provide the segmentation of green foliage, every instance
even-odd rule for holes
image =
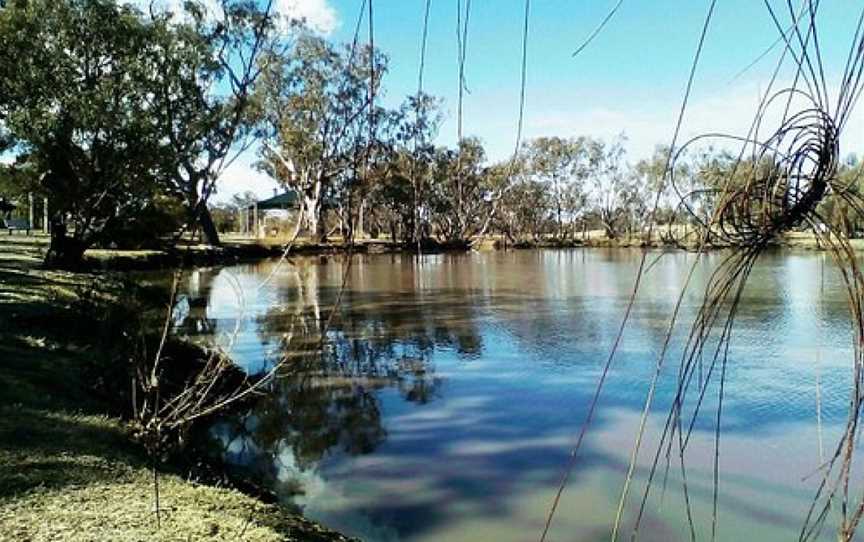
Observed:
[[[445,242],[466,242],[482,230],[490,205],[490,191],[487,181],[486,156],[485,151],[479,139],[470,137],[460,141],[457,149],[437,149],[433,160],[432,185],[430,189],[430,208],[435,229]]]
[[[135,215],[124,221],[115,222],[112,227],[102,238],[97,245],[108,248],[129,249],[157,249],[170,242],[172,236],[186,224],[187,213],[183,203],[175,198],[160,194],[156,194]]]
[[[565,225],[571,224],[580,217],[586,202],[585,183],[597,163],[597,156],[593,141],[585,137],[567,139],[559,137],[541,137],[526,143],[524,150],[527,175],[536,188],[541,188],[548,193],[549,203],[545,208],[551,207],[558,237],[565,235]]]
[[[389,115],[383,127],[385,141],[377,146],[378,152],[373,154],[371,168],[358,188],[361,197],[369,197],[375,218],[386,225],[394,241],[398,239],[413,245],[429,236],[430,198],[433,194],[433,162],[436,152],[435,146],[431,143],[437,132],[442,116],[440,110],[441,100],[422,93],[407,98],[400,107]]]
[[[351,180],[359,159],[375,142],[375,132],[384,112],[379,109],[370,114],[371,101],[386,70],[386,58],[377,51],[349,46],[338,47],[311,33],[301,33],[289,52],[271,51],[263,61],[265,67],[258,96],[264,139],[259,167],[287,188],[297,191],[303,198],[304,214],[310,232],[320,238],[325,236],[322,214],[325,198],[338,191],[337,182]]]
[[[847,158],[839,169],[837,186],[843,187],[842,193],[833,193],[833,197],[827,198],[821,203],[817,210],[820,217],[836,231],[841,232],[851,238],[861,237],[864,232],[864,221],[861,217],[861,211],[864,194],[864,164],[853,155]]]
[[[211,206],[211,211],[214,223],[220,232],[236,232],[242,230],[242,221],[246,216],[250,207],[256,203],[259,199],[254,192],[246,191],[246,192],[234,194],[228,202]]]
[[[222,204],[211,207],[210,211],[215,227],[220,233],[238,231],[240,225],[237,214],[230,206]]]
[[[586,229],[589,225],[602,227],[610,238],[618,237],[625,231],[635,231],[646,214],[648,196],[646,184],[625,161],[625,153],[621,137],[609,143],[589,137],[569,138],[541,137],[525,143],[512,163],[499,166],[510,179],[500,182],[502,186],[497,219],[498,226],[514,243],[521,236],[529,236],[538,241],[547,234],[559,239],[574,238],[578,229]]]
[[[114,0],[35,0],[15,3],[0,12],[0,137],[3,148],[12,147],[26,165],[2,176],[6,185],[15,184],[14,193],[29,189],[36,177],[51,200],[50,206],[58,223],[67,218],[68,237],[58,228],[48,258],[62,264],[75,264],[85,249],[95,243],[128,243],[126,239],[151,235],[152,242],[165,232],[161,228],[147,229],[166,216],[162,198],[169,195],[185,205],[188,220],[210,225],[206,202],[238,139],[250,134],[251,88],[260,71],[256,62],[273,26],[269,13],[248,0],[224,1],[221,18],[212,21],[195,1],[184,4],[185,18],[168,13],[153,13],[149,19],[131,7],[118,5]],[[163,222],[177,229],[175,219]]]
[[[33,163],[25,162],[24,163],[4,164],[0,164],[0,197],[5,197],[11,199],[17,199],[25,197],[29,193],[37,193],[41,196],[44,192],[39,182],[38,172]]]
[[[175,197],[185,205],[190,226],[200,225],[206,241],[218,245],[219,239],[208,211],[207,202],[216,189],[217,179],[238,154],[248,148],[253,134],[256,108],[252,94],[254,85],[261,72],[259,64],[261,52],[275,40],[273,17],[268,6],[262,7],[248,0],[226,0],[221,3],[221,14],[215,14],[215,19],[206,17],[204,7],[196,2],[186,2],[186,18],[179,18],[170,13],[156,15],[151,22],[153,54],[148,56],[149,72],[148,91],[152,97],[150,111],[161,139],[159,168],[165,192]]]
[[[450,149],[433,144],[442,118],[440,100],[422,93],[408,97],[396,110],[380,106],[388,60],[381,52],[359,44],[337,45],[293,22],[289,34],[279,34],[269,0],[219,0],[217,13],[208,13],[201,1],[185,2],[178,12],[143,13],[113,0],[18,0],[0,11],[0,151],[17,155],[14,165],[0,166],[0,194],[19,198],[29,191],[48,196],[56,224],[48,261],[73,266],[90,246],[144,247],[177,237],[177,230],[200,228],[204,241],[217,244],[219,231],[238,229],[238,203],[209,207],[219,177],[242,150],[261,140],[259,168],[300,197],[307,234],[325,241],[328,226],[336,224],[345,238],[362,229],[388,231],[393,240],[413,245],[428,239],[463,244],[488,232],[503,233],[514,241],[521,237],[571,239],[581,230],[603,228],[610,239],[643,231],[657,202],[657,221],[704,223],[716,207],[720,191],[739,189],[762,177],[779,174],[770,158],[755,164],[712,149],[689,149],[670,158],[668,148],[658,147],[651,158],[628,164],[622,136],[609,142],[589,137],[541,137],[524,143],[511,160],[489,165],[482,142],[469,136]],[[839,174],[849,176],[847,192],[822,204],[819,216],[852,236],[860,229],[854,211],[860,191],[857,162],[849,162]]]
[[[4,46],[0,52],[0,121],[28,156],[28,162],[38,171],[47,173],[40,180],[50,196],[52,209],[56,216],[69,216],[75,242],[74,251],[79,252],[99,239],[115,222],[128,220],[144,208],[157,192],[156,160],[160,137],[155,131],[148,105],[149,66],[145,60],[153,51],[152,32],[132,9],[119,7],[110,0],[34,0],[14,5],[0,12],[0,33]]]

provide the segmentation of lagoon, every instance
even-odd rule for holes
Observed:
[[[184,276],[184,295],[175,315],[177,333],[229,349],[234,360],[253,373],[284,359],[284,368],[269,394],[250,413],[217,422],[212,431],[226,459],[261,478],[287,504],[303,508],[305,515],[367,541],[537,541],[628,303],[641,253],[624,248],[478,252],[428,255],[359,254],[349,264],[344,256],[317,256],[196,270]],[[797,537],[820,479],[817,469],[835,445],[846,420],[851,381],[852,335],[846,298],[828,254],[778,251],[763,255],[750,277],[735,324],[727,367],[720,439],[717,540],[786,540]],[[608,540],[646,395],[678,293],[696,256],[687,252],[649,252],[650,263],[592,423],[566,488],[548,540]],[[674,396],[682,347],[710,276],[724,255],[713,253],[700,257],[661,376],[624,517],[623,537],[629,539],[658,439]],[[710,381],[685,456],[687,485],[697,539],[710,539],[715,428],[719,389],[706,364],[696,377]],[[639,540],[690,540],[680,464],[676,457],[655,481],[639,530]],[[822,537],[835,538],[831,517]]]

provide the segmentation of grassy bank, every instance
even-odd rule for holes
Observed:
[[[45,242],[19,236],[0,239],[0,540],[323,540],[340,540],[344,538],[274,505],[267,504],[231,489],[197,484],[186,479],[180,471],[168,472],[160,478],[161,527],[157,527],[153,506],[152,476],[145,453],[129,439],[126,428],[109,398],[94,392],[94,370],[105,351],[87,332],[87,324],[75,310],[76,298],[94,275],[44,271],[38,268]],[[103,382],[102,389],[122,389],[128,382]]]
[[[221,265],[279,257],[291,239],[287,237],[270,237],[255,239],[234,234],[226,234],[220,247],[183,243],[170,250],[130,250],[90,249],[85,254],[84,268],[96,271],[120,271],[166,269],[182,266],[204,266]],[[425,253],[463,251],[469,248],[480,251],[509,249],[560,248],[588,247],[593,248],[639,248],[645,243],[640,236],[609,238],[603,230],[590,230],[571,237],[559,238],[550,235],[538,239],[530,238],[521,239],[517,242],[507,241],[503,235],[490,235],[474,239],[471,244],[450,245],[432,242],[424,244],[421,250]],[[302,237],[293,241],[291,254],[306,255],[343,253],[349,250],[345,240],[335,236],[323,244]],[[352,250],[357,253],[416,251],[416,246],[405,246],[386,239],[372,239],[364,238],[355,240]],[[28,236],[1,236],[0,245],[16,247],[14,251],[37,252],[47,250],[49,238],[44,235]],[[808,232],[789,232],[776,241],[777,246],[805,250],[823,250],[814,235]],[[677,247],[665,242],[656,231],[650,245],[655,248],[673,249]],[[852,249],[864,251],[864,239],[850,239]],[[695,243],[687,246],[678,248],[695,249]],[[714,244],[711,248],[724,248]]]
[[[90,249],[85,254],[85,268],[97,270],[140,270],[174,268],[180,266],[200,266],[221,265],[281,256],[287,245],[291,240],[286,238],[270,238],[254,239],[237,236],[223,235],[222,246],[214,247],[205,245],[180,243],[176,248],[169,250],[126,250]],[[345,252],[349,247],[344,240],[337,237],[326,243],[318,243],[306,238],[295,239],[291,247],[290,253],[314,255]],[[399,251],[402,247],[383,240],[371,239],[362,239],[354,244],[353,250],[358,253]]]
[[[629,236],[625,235],[615,238],[609,238],[603,230],[593,230],[573,237],[559,238],[548,236],[538,239],[527,239],[521,240],[516,243],[508,242],[501,236],[489,236],[475,243],[475,248],[491,250],[506,248],[523,249],[546,248],[572,248],[577,247],[600,248],[640,248],[647,244],[653,248],[695,250],[697,246],[695,237],[691,235],[683,246],[677,246],[666,241],[659,235],[666,232],[661,229],[655,232],[650,243],[646,243],[644,238],[637,235]],[[789,232],[774,241],[776,247],[800,250],[825,250],[812,232]],[[855,251],[864,251],[864,239],[850,239],[849,244]],[[708,249],[718,249],[727,248],[716,236]]]

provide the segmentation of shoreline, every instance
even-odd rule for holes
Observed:
[[[253,263],[283,256],[285,246],[275,239],[267,238],[258,240],[226,236],[225,242],[221,246],[197,245],[182,245],[172,249],[90,249],[85,252],[83,264],[76,272],[85,273],[150,271],[220,266],[244,263]],[[642,249],[695,252],[696,245],[679,245],[656,239],[649,243],[637,237],[609,239],[599,231],[592,231],[586,238],[523,240],[516,243],[507,242],[500,236],[488,236],[468,244],[449,244],[430,241],[421,246],[421,254],[437,254],[518,250],[594,248],[599,249]],[[351,249],[354,254],[417,254],[416,247],[381,239],[362,239],[356,241]],[[314,243],[302,238],[291,247],[289,256],[329,256],[346,254],[349,249],[348,245],[337,239],[328,243]],[[773,249],[823,252],[827,250],[810,233],[792,232],[768,245]],[[13,235],[0,237],[0,245],[47,249],[49,239],[46,235],[38,234],[29,236]],[[864,252],[864,238],[848,240],[853,250]],[[729,245],[713,244],[704,249],[709,252],[729,249]],[[40,261],[33,266],[41,269]]]
[[[90,249],[85,254],[84,271],[141,271],[213,266],[255,262],[282,256],[285,246],[274,240],[230,239],[220,246],[197,245],[180,247],[172,250],[132,250]],[[450,245],[435,242],[425,243],[420,251],[424,254],[459,253],[474,251],[491,251],[590,248],[617,249],[635,249],[646,248],[658,250],[695,252],[696,245],[678,245],[657,240],[647,243],[638,237],[610,239],[600,235],[593,235],[586,238],[548,239],[511,243],[498,236],[478,239],[471,245]],[[352,251],[356,254],[392,253],[416,254],[416,247],[379,239],[363,239],[355,242]],[[349,250],[348,245],[340,241],[321,244],[303,240],[291,247],[290,255],[303,256],[337,255],[344,254]],[[825,251],[812,234],[793,232],[770,244],[770,248],[811,251]],[[849,239],[850,244],[854,250],[864,252],[864,239]],[[729,245],[713,244],[705,250],[714,251],[728,249]]]
[[[208,540],[241,539],[259,542],[290,540],[337,542],[352,540],[274,502],[254,481],[239,478],[214,462],[202,462],[203,455],[187,447],[159,468],[161,525],[157,525],[153,504],[151,463],[143,449],[133,438],[125,399],[130,384],[121,380],[127,371],[112,351],[108,339],[119,340],[114,329],[102,330],[95,306],[113,312],[112,302],[122,310],[120,293],[98,273],[54,271],[40,269],[41,244],[19,240],[0,243],[0,370],[0,468],[0,538],[28,540],[172,540],[179,539]],[[111,299],[103,305],[84,305],[88,293]],[[183,360],[194,364],[193,353]]]

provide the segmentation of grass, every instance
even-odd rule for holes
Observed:
[[[233,490],[195,485],[173,474],[161,478],[162,524],[157,528],[152,501],[152,477],[144,459],[129,442],[119,421],[108,416],[77,414],[62,411],[8,406],[0,410],[0,538],[11,540],[156,540],[239,539],[261,541],[307,538],[291,535],[306,522],[290,516],[274,506],[264,504]]]
[[[277,506],[264,503],[235,490],[196,484],[173,472],[160,476],[161,527],[157,527],[153,504],[152,476],[146,456],[128,437],[126,427],[105,398],[94,395],[87,369],[105,352],[87,335],[87,328],[71,308],[80,286],[96,279],[94,275],[45,271],[38,268],[45,243],[44,239],[20,236],[0,239],[0,540],[74,540],[237,540],[262,541],[291,540],[339,540],[343,538]],[[115,382],[113,386],[127,386],[127,382]]]

